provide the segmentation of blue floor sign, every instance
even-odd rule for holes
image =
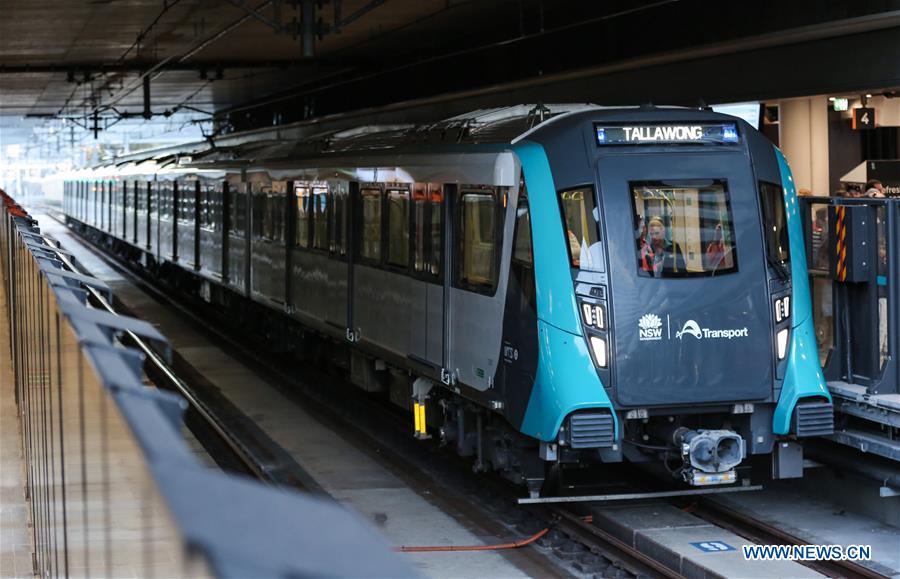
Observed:
[[[691,542],[690,544],[701,551],[706,552],[717,552],[734,551],[736,548],[722,541],[712,540],[713,541]]]

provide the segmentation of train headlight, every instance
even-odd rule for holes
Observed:
[[[606,341],[605,339],[599,336],[591,336],[590,341],[594,356],[594,360],[599,367],[606,368],[608,365],[608,353]]]
[[[585,324],[590,327],[599,330],[606,330],[605,310],[600,304],[582,303],[581,307],[583,319]]]
[[[790,316],[790,296],[784,296],[784,297],[776,299],[774,305],[776,323],[779,323],[786,319]]]
[[[777,351],[778,359],[782,360],[786,357],[789,333],[789,328],[784,328],[779,331],[776,336],[777,346]]]

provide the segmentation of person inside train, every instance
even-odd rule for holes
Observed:
[[[649,219],[647,226],[647,233],[646,238],[642,238],[641,253],[641,270],[655,277],[661,277],[665,275],[677,275],[685,272],[685,261],[680,247],[676,242],[667,240],[665,226],[661,218],[654,216]]]
[[[723,227],[721,223],[716,225],[713,240],[707,245],[705,253],[707,268],[713,270],[721,268],[728,269],[732,267],[732,262],[730,248],[726,245]]]

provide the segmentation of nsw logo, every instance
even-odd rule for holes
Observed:
[[[645,314],[638,320],[639,332],[639,338],[641,341],[656,340],[662,340],[662,321],[660,317],[654,314]]]
[[[681,339],[684,334],[689,334],[693,336],[697,339],[702,339],[702,333],[700,328],[697,322],[691,319],[691,320],[686,321],[682,329],[676,332],[676,338]]]

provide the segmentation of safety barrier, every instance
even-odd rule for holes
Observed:
[[[896,399],[900,389],[900,259],[900,199],[806,197],[800,199],[813,301],[813,312],[821,364],[833,398],[839,425],[831,439],[900,462],[900,442],[896,434],[900,426],[900,406]]]
[[[155,343],[159,351],[168,354],[167,340],[149,324],[88,307],[86,286],[110,293],[104,282],[69,270],[60,258],[67,251],[41,234],[36,222],[0,190],[0,262],[5,278],[17,407],[21,422],[36,573],[41,576],[116,577],[192,577],[409,576],[414,573],[391,552],[385,541],[349,511],[329,501],[264,486],[248,479],[227,475],[199,464],[181,436],[183,405],[181,398],[142,385],[142,357],[117,339],[126,330]]]

